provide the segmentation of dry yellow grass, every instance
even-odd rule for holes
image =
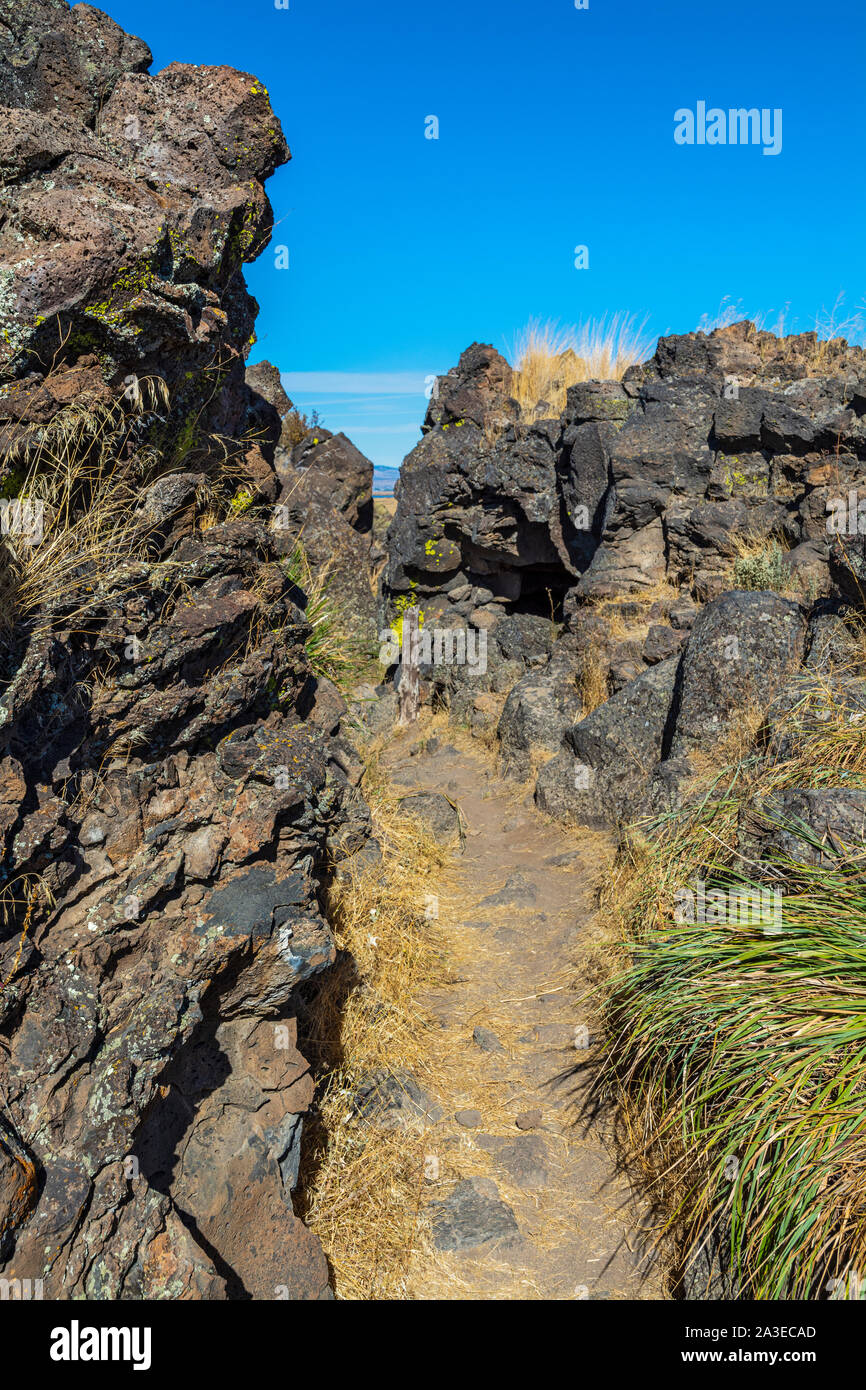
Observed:
[[[3,497],[21,508],[24,525],[17,519],[0,541],[0,638],[8,637],[18,621],[32,621],[39,611],[61,599],[67,604],[66,620],[83,620],[91,604],[95,580],[123,564],[153,557],[154,524],[140,508],[142,491],[149,483],[189,461],[189,455],[151,442],[136,444],[137,430],[148,415],[169,416],[171,407],[168,389],[161,377],[134,379],[112,399],[97,391],[86,392],[57,412],[48,425],[28,425],[4,458]],[[198,466],[203,476],[195,496],[198,529],[204,529],[237,512],[230,497],[244,473],[242,453],[231,454],[226,440],[208,434],[199,448]],[[36,519],[42,524],[30,531],[27,519]]]
[[[314,982],[302,1019],[302,1049],[320,1076],[317,1109],[308,1122],[299,1193],[299,1212],[320,1238],[331,1265],[337,1297],[351,1299],[405,1298],[407,1266],[417,1235],[426,1148],[422,1133],[389,1131],[356,1115],[353,1100],[363,1082],[373,1073],[411,1073],[423,1087],[431,1086],[437,1051],[434,1041],[435,1022],[420,1002],[423,990],[442,980],[448,970],[435,920],[425,917],[425,895],[434,892],[444,855],[422,828],[399,813],[397,792],[387,786],[373,751],[364,787],[383,854],[382,862],[355,876],[338,875],[331,893],[330,914],[338,949],[337,963]]]
[[[581,656],[577,674],[576,683],[582,706],[582,713],[584,717],[607,701],[609,694],[607,676],[607,669],[594,648],[588,648]]]
[[[546,401],[554,414],[564,410],[568,386],[582,381],[620,379],[628,367],[646,359],[652,352],[652,343],[645,335],[646,320],[638,324],[633,315],[615,314],[595,322],[585,322],[573,327],[561,328],[554,322],[531,321],[518,337],[510,354],[513,365],[512,392],[524,412],[532,412],[540,402]]]
[[[129,468],[118,456],[129,418],[129,403],[122,394],[111,404],[84,396],[60,411],[48,427],[31,427],[24,431],[17,449],[6,461],[12,471],[7,486],[13,488],[16,501],[41,517],[40,532],[12,531],[3,538],[0,571],[0,624],[8,632],[19,618],[30,616],[45,604],[81,589],[80,575],[86,570],[103,571],[122,561],[144,555],[148,529],[134,509],[139,495]],[[165,402],[165,384],[155,377],[137,382],[136,410]]]

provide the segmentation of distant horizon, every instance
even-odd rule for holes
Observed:
[[[294,406],[307,416],[315,411],[321,424],[332,433],[343,433],[374,463],[374,490],[390,496],[404,460],[422,438],[421,427],[426,412],[430,377],[418,369],[413,372],[280,371],[281,381]],[[678,332],[709,332],[744,321],[754,322],[759,329],[787,336],[817,331],[821,338],[842,336],[854,345],[866,347],[866,320],[858,309],[835,329],[834,316],[844,312],[842,295],[830,311],[823,309],[807,327],[785,320],[784,312],[750,313],[726,295],[714,316],[704,315],[697,326]],[[674,330],[668,329],[654,337],[648,357],[655,352],[659,338],[671,335]],[[456,366],[457,358],[434,375],[443,375]],[[365,447],[365,436],[372,436],[372,447]],[[264,360],[260,354],[254,360]]]

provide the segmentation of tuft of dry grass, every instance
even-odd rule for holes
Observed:
[[[581,654],[576,677],[576,683],[582,706],[582,716],[583,718],[608,700],[609,694],[607,678],[607,668],[601,660],[595,648],[589,648]]]
[[[646,320],[638,323],[633,315],[615,314],[596,321],[588,321],[572,327],[561,328],[554,322],[531,321],[519,335],[509,355],[513,364],[512,393],[525,413],[533,413],[541,402],[546,402],[553,415],[565,409],[567,388],[580,381],[620,379],[628,368],[651,355],[653,344],[645,335]]]
[[[137,380],[133,401],[126,392],[110,403],[83,397],[59,412],[47,427],[32,427],[6,461],[11,471],[6,484],[7,496],[41,514],[41,535],[35,536],[11,528],[0,544],[0,628],[7,639],[16,623],[61,599],[78,600],[82,611],[87,605],[87,582],[126,560],[142,558],[147,548],[148,528],[136,508],[141,480],[122,454],[126,435],[139,412],[165,403],[166,387],[159,378]]]
[[[355,875],[337,874],[330,892],[329,914],[337,945],[336,963],[309,986],[301,1020],[301,1046],[319,1079],[317,1106],[307,1125],[298,1195],[299,1213],[320,1238],[332,1269],[337,1297],[351,1299],[405,1298],[408,1263],[417,1240],[427,1145],[422,1130],[391,1130],[357,1115],[353,1101],[361,1086],[376,1072],[397,1077],[410,1072],[423,1088],[435,1089],[438,1026],[420,1001],[424,990],[442,982],[449,971],[436,921],[425,915],[427,895],[435,895],[444,860],[443,852],[420,826],[400,812],[397,791],[390,788],[373,749],[364,786],[383,860]]]

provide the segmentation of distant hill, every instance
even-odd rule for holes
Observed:
[[[374,466],[373,490],[375,496],[389,496],[393,495],[395,485],[399,475],[399,469],[395,467],[386,467]]]

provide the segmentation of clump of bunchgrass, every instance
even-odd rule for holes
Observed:
[[[306,652],[313,672],[334,682],[339,688],[347,690],[370,671],[373,657],[369,642],[358,632],[344,601],[340,599],[332,584],[333,566],[327,565],[315,570],[312,566],[302,540],[297,538],[289,555],[281,562],[287,575],[305,597],[303,609],[311,630],[305,642]]]
[[[554,415],[565,409],[567,388],[581,381],[621,379],[628,367],[647,359],[652,350],[652,344],[645,336],[645,321],[638,323],[633,315],[615,314],[596,321],[588,321],[574,327],[562,328],[552,322],[531,321],[518,337],[510,354],[513,364],[511,391],[525,413],[532,413],[541,402],[546,402]]]
[[[633,832],[609,881],[606,900],[624,928],[618,967],[608,986],[604,1016],[607,1044],[599,1090],[621,1101],[628,1147],[687,1253],[713,1233],[723,1242],[736,1288],[745,1298],[818,1298],[841,1286],[866,1260],[866,887],[866,846],[827,845],[802,826],[793,827],[809,849],[801,864],[775,850],[755,861],[741,843],[742,814],[784,786],[866,786],[866,740],[851,737],[850,710],[825,698],[823,719],[807,717],[826,682],[818,679],[815,693],[784,716],[802,735],[780,743],[794,752],[784,759],[752,753],[695,786],[684,807]],[[705,921],[679,920],[677,893],[698,883],[737,898],[776,888],[782,893],[780,920],[727,911]]]

